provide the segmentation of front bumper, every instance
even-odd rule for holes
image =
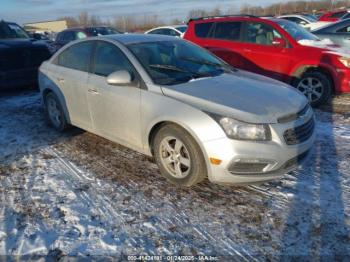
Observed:
[[[285,174],[297,168],[300,163],[307,155],[313,145],[315,137],[314,131],[309,139],[299,144],[293,145],[288,145],[284,139],[283,135],[286,130],[293,128],[305,123],[305,119],[301,119],[293,122],[282,124],[274,124],[270,125],[272,136],[272,141],[264,142],[240,141],[227,138],[222,138],[217,140],[205,142],[204,147],[207,159],[213,158],[222,160],[220,165],[215,165],[208,162],[208,177],[211,182],[221,184],[247,184],[267,181],[279,178]],[[238,169],[235,163],[243,163],[245,167],[252,167],[254,168]],[[253,167],[263,167],[258,171]],[[312,114],[310,117],[314,117]]]
[[[350,93],[350,70],[348,69],[338,69],[335,78],[335,91],[337,94],[346,93]]]

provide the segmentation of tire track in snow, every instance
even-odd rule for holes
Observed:
[[[205,226],[196,223],[190,231],[195,234],[207,243],[215,243],[215,245],[219,245],[225,254],[233,256],[239,256],[241,260],[245,258],[252,261],[253,257],[249,252],[228,238],[218,238],[211,235]],[[167,211],[171,214],[177,214],[175,215],[168,215],[163,216],[151,225],[158,234],[164,235],[168,234],[170,228],[188,228],[189,226],[188,221],[191,221],[191,218],[183,212],[179,214],[179,210],[172,205],[167,205]],[[131,200],[130,204],[138,207],[141,212],[146,212],[149,210],[155,210],[158,208],[154,204],[145,197],[141,195],[136,195],[136,199]],[[68,165],[73,171],[74,175],[80,177],[81,181],[87,182],[83,179],[93,180],[90,176],[85,174],[74,165],[68,161],[64,160],[58,156],[61,154],[65,154],[54,149],[50,149],[62,162],[64,165]],[[98,179],[100,177],[104,178],[104,173],[112,174],[114,173],[113,169],[105,165],[98,161],[95,161],[95,165],[99,165],[101,169],[100,175],[96,175]],[[120,197],[128,197],[134,193],[120,185],[116,187]],[[64,143],[63,147],[67,150],[76,150],[76,148],[72,147],[69,143]],[[112,202],[110,204],[110,198],[105,196],[104,201],[109,202],[110,208],[115,208]],[[130,187],[139,186],[137,183],[130,183]],[[134,161],[129,156],[126,161]],[[118,174],[109,176],[111,180]],[[133,221],[133,223],[142,223],[142,219],[141,221]],[[124,158],[125,154],[121,154],[121,157]]]

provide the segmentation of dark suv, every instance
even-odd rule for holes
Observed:
[[[238,68],[267,76],[291,84],[305,95],[314,107],[326,102],[330,97],[332,93],[350,93],[350,57],[335,46],[324,44],[314,35],[292,22],[283,19],[269,18],[264,19],[251,16],[227,16],[225,17],[210,17],[190,20],[189,25],[184,38],[206,48],[233,66]]]
[[[0,21],[0,89],[8,89],[16,87],[28,86],[37,84],[38,69],[42,62],[50,58],[51,54],[48,45],[43,42],[34,40],[29,37],[25,30],[15,23],[10,22]]]
[[[56,51],[68,43],[72,41],[89,37],[104,35],[120,34],[122,32],[110,27],[101,26],[97,27],[83,27],[66,29],[58,34],[54,43],[54,44]]]

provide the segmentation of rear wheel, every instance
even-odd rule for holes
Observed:
[[[157,133],[153,141],[154,157],[159,167],[162,174],[166,179],[175,184],[185,186],[191,186],[197,184],[207,177],[207,170],[205,160],[200,148],[194,139],[183,129],[175,125],[165,125]]]
[[[44,98],[46,113],[47,118],[49,122],[53,127],[59,131],[63,131],[67,129],[69,126],[66,119],[63,109],[58,99],[54,93],[50,92],[50,93],[46,94]]]
[[[330,99],[332,91],[332,85],[330,79],[326,75],[321,72],[314,71],[316,72],[308,72],[303,75],[299,80],[294,83],[294,85],[300,92],[304,94],[309,101],[312,106],[316,107],[321,105],[325,103]]]

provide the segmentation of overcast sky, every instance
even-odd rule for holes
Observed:
[[[1,0],[0,13],[0,19],[21,23],[49,20],[53,20],[59,17],[70,15],[78,15],[81,11],[86,11],[90,14],[98,15],[102,18],[108,19],[118,16],[125,16],[129,15],[140,16],[151,14],[155,14],[165,21],[175,18],[184,19],[187,15],[189,10],[194,9],[208,9],[218,7],[223,10],[227,10],[231,7],[239,8],[243,4],[247,3],[259,5],[265,5],[286,0],[255,0],[253,1],[245,0],[167,0]]]

